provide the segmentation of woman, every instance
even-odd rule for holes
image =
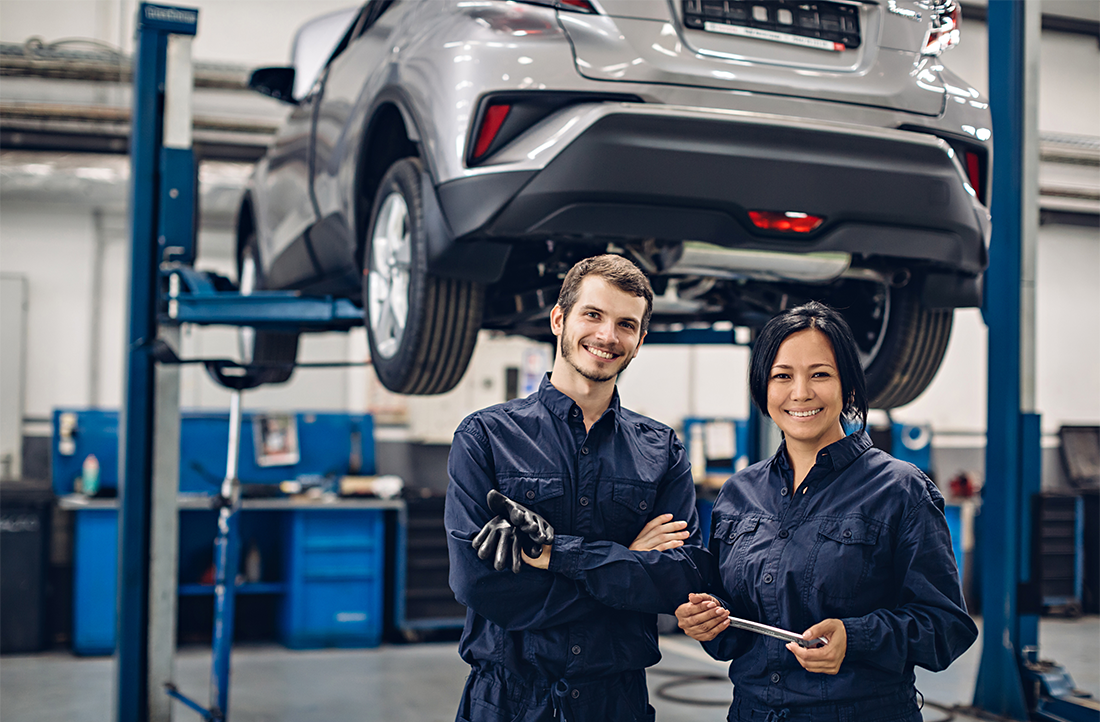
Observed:
[[[921,722],[913,666],[942,671],[974,642],[978,631],[965,610],[940,492],[918,469],[872,447],[865,431],[867,408],[864,378],[851,330],[839,314],[823,304],[810,303],[775,316],[758,335],[751,362],[750,384],[753,401],[784,433],[777,454],[734,475],[725,484],[714,505],[710,548],[718,567],[715,594],[693,594],[675,611],[680,627],[718,660],[731,660],[729,674],[735,689],[728,720]],[[808,648],[729,626],[730,615],[804,633],[804,639],[826,638],[824,646]],[[841,420],[861,426],[848,437]]]

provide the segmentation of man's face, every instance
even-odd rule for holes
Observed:
[[[558,306],[551,314],[552,329],[559,338],[560,355],[579,375],[591,381],[602,382],[613,380],[627,367],[636,354],[642,342],[641,323],[646,307],[645,299],[625,292],[597,276],[589,276],[582,280],[577,300],[568,317],[564,318]]]

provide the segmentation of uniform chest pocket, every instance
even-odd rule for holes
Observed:
[[[537,513],[544,518],[556,529],[565,529],[562,506],[564,495],[564,480],[560,478],[546,478],[529,476],[499,478],[500,491],[506,496],[521,505]]]
[[[606,536],[610,539],[626,546],[631,544],[650,518],[655,515],[654,505],[657,491],[656,485],[638,481],[614,480],[612,484],[611,502],[606,517],[609,532]]]
[[[721,518],[714,523],[710,551],[717,557],[723,587],[732,593],[745,584],[745,569],[748,552],[761,521],[760,516]]]
[[[827,597],[837,600],[852,600],[859,597],[874,567],[882,524],[859,517],[851,517],[839,520],[834,519],[823,521],[820,525],[807,569],[807,583]]]

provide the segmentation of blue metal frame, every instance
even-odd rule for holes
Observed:
[[[198,10],[145,4],[140,4],[137,21],[137,49],[134,61],[133,102],[130,151],[131,163],[130,214],[131,236],[131,278],[125,392],[120,438],[121,494],[117,687],[117,719],[121,722],[137,722],[148,717],[149,530],[154,422],[154,360],[149,350],[157,335],[159,239],[163,235],[157,225],[163,189],[159,184],[163,123],[161,112],[168,34],[195,35]]]
[[[981,583],[983,603],[984,642],[974,698],[974,707],[1021,721],[1029,716],[1020,673],[1020,653],[1024,645],[1032,646],[1037,638],[1037,622],[1020,618],[1017,583],[1028,576],[1027,552],[1020,530],[1027,528],[1023,449],[1025,444],[1020,388],[1021,366],[1020,292],[1022,232],[1024,113],[1025,8],[1023,2],[992,2],[988,10],[989,66],[998,69],[990,78],[996,164],[993,179],[993,229],[989,267],[986,273],[983,315],[988,328],[988,374],[986,480],[983,490]]]
[[[169,282],[166,312],[160,321],[166,324],[189,323],[203,325],[213,324],[247,326],[271,330],[302,331],[323,331],[344,330],[364,324],[362,309],[348,299],[330,297],[307,297],[288,291],[258,291],[245,297],[234,291],[219,290],[210,274],[196,270],[186,265],[179,265],[168,268]]]

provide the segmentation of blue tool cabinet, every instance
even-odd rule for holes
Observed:
[[[380,644],[383,624],[383,550],[384,528],[381,511],[303,511],[287,515],[284,521],[285,536],[287,540],[285,568],[286,589],[280,617],[280,631],[283,643],[292,648],[341,647],[371,647]]]

